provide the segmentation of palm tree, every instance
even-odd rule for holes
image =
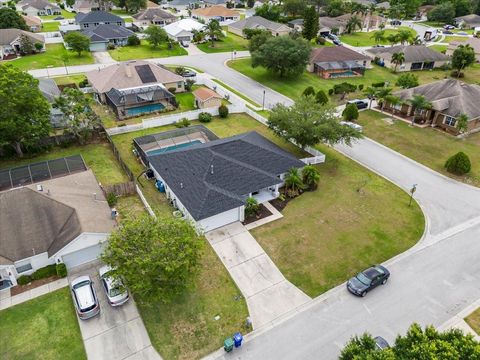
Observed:
[[[398,105],[402,104],[402,100],[398,97],[393,95],[388,95],[386,98],[386,100],[390,105],[392,108],[392,114],[395,115],[396,109],[395,107]]]
[[[292,197],[297,196],[299,193],[304,187],[304,185],[302,179],[299,174],[298,169],[294,168],[291,168],[288,172],[285,178],[285,186],[287,190],[289,196]]]
[[[320,179],[320,175],[318,170],[315,166],[311,165],[306,165],[303,169],[302,171],[303,183],[313,190],[317,188],[318,183]]]
[[[376,98],[378,92],[377,88],[371,87],[367,87],[364,92],[364,93],[369,99],[369,109],[371,109],[372,102],[374,98]]]
[[[385,103],[389,100],[387,100],[390,95],[391,97],[391,93],[392,89],[390,88],[382,88],[378,90],[376,95],[378,100],[377,102],[381,104],[381,108],[380,110],[382,113],[385,105]]]
[[[193,40],[195,43],[199,43],[203,41],[205,37],[205,33],[202,31],[197,30],[193,30],[192,32],[193,36]]]
[[[391,63],[395,65],[394,70],[395,74],[398,66],[404,63],[405,59],[405,56],[403,52],[397,52],[392,54]]]
[[[217,19],[213,19],[206,25],[204,33],[208,36],[210,41],[211,41],[211,47],[214,47],[214,41],[220,38],[224,37],[220,24]]]
[[[359,29],[362,29],[362,22],[359,17],[358,17],[355,15],[353,15],[348,21],[346,25],[346,29],[349,34],[356,31],[357,27]]]
[[[414,110],[414,115],[412,118],[412,127],[415,122],[416,118],[417,115],[422,114],[422,118],[424,116],[423,114],[424,110],[432,109],[431,108],[432,104],[428,101],[426,99],[423,95],[417,95],[413,95],[413,97],[409,101],[410,104]]]
[[[399,30],[397,34],[397,38],[399,42],[403,45],[408,42],[412,37],[412,33],[408,30]]]
[[[375,31],[371,37],[375,42],[377,45],[385,40],[385,31],[383,30],[378,30],[380,31]]]
[[[392,34],[388,35],[387,39],[388,41],[392,46],[396,44],[397,42],[398,44],[398,38],[397,34]]]
[[[418,35],[414,37],[412,35],[408,40],[409,44],[412,45],[420,45],[422,44],[422,40]]]

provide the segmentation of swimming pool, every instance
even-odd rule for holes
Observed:
[[[358,75],[358,74],[350,70],[346,70],[344,71],[335,73],[331,73],[330,76],[332,78],[343,77],[350,76],[354,76]]]
[[[194,141],[183,143],[162,148],[149,151],[147,153],[148,156],[156,155],[168,152],[174,150],[183,148],[191,146],[196,144],[203,143],[199,140],[194,140]]]

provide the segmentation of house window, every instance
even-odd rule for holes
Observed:
[[[449,125],[447,126],[455,127],[456,123],[456,119],[453,117],[449,116],[445,116],[444,124]]]
[[[182,86],[182,82],[177,82],[177,88],[181,88]]]
[[[24,263],[17,264],[15,268],[18,274],[32,270],[32,267],[30,262],[24,262]]]

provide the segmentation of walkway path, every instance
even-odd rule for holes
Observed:
[[[98,52],[92,52],[93,57],[94,57],[96,65],[97,64],[113,64],[117,62],[111,57],[109,52],[107,51],[100,51]]]
[[[207,233],[206,237],[246,299],[250,315],[254,328],[264,326],[279,317],[312,300],[287,280],[262,248],[241,223],[237,222]]]

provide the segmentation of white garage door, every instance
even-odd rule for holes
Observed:
[[[202,220],[198,221],[198,223],[203,231],[207,232],[218,228],[237,221],[240,221],[240,216],[241,208],[235,208]]]
[[[102,247],[99,243],[97,245],[79,250],[62,256],[62,259],[68,269],[78,266],[97,259],[102,251]]]

